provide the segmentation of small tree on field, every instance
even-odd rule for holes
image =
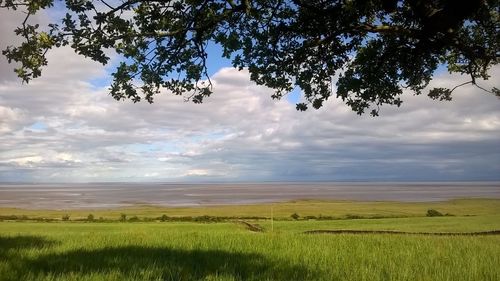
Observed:
[[[94,219],[94,215],[93,214],[89,214],[87,218],[88,221],[93,221]]]
[[[68,221],[70,219],[70,215],[69,214],[65,214],[62,216],[62,220],[64,221]]]
[[[297,220],[300,218],[300,215],[296,213],[293,213],[291,216],[292,219]]]
[[[122,213],[120,216],[120,221],[126,221],[127,218],[126,214]]]

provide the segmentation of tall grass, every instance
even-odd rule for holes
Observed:
[[[363,220],[316,222],[316,225],[301,221],[275,222],[275,232],[270,232],[266,224],[264,233],[249,232],[242,224],[226,223],[200,224],[196,223],[52,223],[0,222],[0,280],[288,280],[478,280],[500,280],[500,236],[478,237],[442,237],[411,235],[327,235],[307,235],[300,232],[313,228],[335,229],[337,223],[343,223],[342,227],[362,227]],[[448,229],[457,231],[461,226],[450,226],[462,222],[455,217],[423,218],[414,224],[423,228],[448,222]],[[387,221],[378,220],[387,227],[398,228],[398,218]]]

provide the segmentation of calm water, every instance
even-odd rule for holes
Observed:
[[[438,201],[456,198],[476,197],[481,198],[500,198],[500,182],[436,182],[414,183],[336,183],[283,183],[189,184],[163,183],[113,183],[61,184],[0,184],[0,207],[9,207],[43,209],[109,208],[130,206],[136,204],[145,204],[169,206],[189,206],[223,204],[246,204],[285,201],[297,199],[328,199],[374,201]]]

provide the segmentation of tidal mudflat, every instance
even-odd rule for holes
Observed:
[[[500,182],[407,182],[403,183],[343,182],[329,182],[327,183],[220,183],[200,184],[156,183],[99,183],[65,184],[61,183],[53,184],[0,184],[0,207],[6,207],[32,209],[76,209],[117,208],[132,206],[136,204],[166,206],[194,206],[255,204],[305,199],[337,200],[425,202],[450,200],[456,198],[500,198]]]

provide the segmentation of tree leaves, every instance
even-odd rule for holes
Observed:
[[[452,92],[450,89],[444,88],[434,88],[430,90],[428,95],[431,99],[435,100],[439,99],[440,101],[447,100],[445,101],[450,101],[452,100],[451,93]]]
[[[134,0],[115,2],[65,0],[67,16],[43,29],[29,23],[30,15],[53,6],[53,0],[27,1],[0,1],[0,6],[8,9],[27,8],[27,17],[16,32],[26,40],[18,47],[11,46],[2,52],[11,61],[19,62],[21,67],[15,70],[24,83],[41,75],[41,68],[47,64],[45,54],[49,48],[70,45],[77,53],[104,64],[110,62],[106,52],[111,48],[123,57],[114,73],[110,93],[117,100],[129,99],[136,103],[144,99],[149,102],[164,89],[199,104],[214,91],[207,69],[207,45],[213,41],[221,46],[224,57],[232,59],[234,67],[248,70],[253,81],[274,90],[273,98],[279,99],[298,86],[303,96],[296,110],[305,111],[309,106],[318,109],[333,95],[339,97],[358,114],[368,111],[374,116],[378,115],[380,107],[385,104],[401,106],[400,96],[405,88],[419,95],[426,88],[439,64],[446,64],[449,71],[466,74],[472,77],[470,83],[476,85],[476,78],[488,79],[488,69],[498,63],[499,4],[497,0],[475,1],[351,1],[217,0],[144,1]],[[429,97],[438,100],[450,100],[454,89],[436,88],[429,91]],[[332,78],[339,75],[335,90]]]

